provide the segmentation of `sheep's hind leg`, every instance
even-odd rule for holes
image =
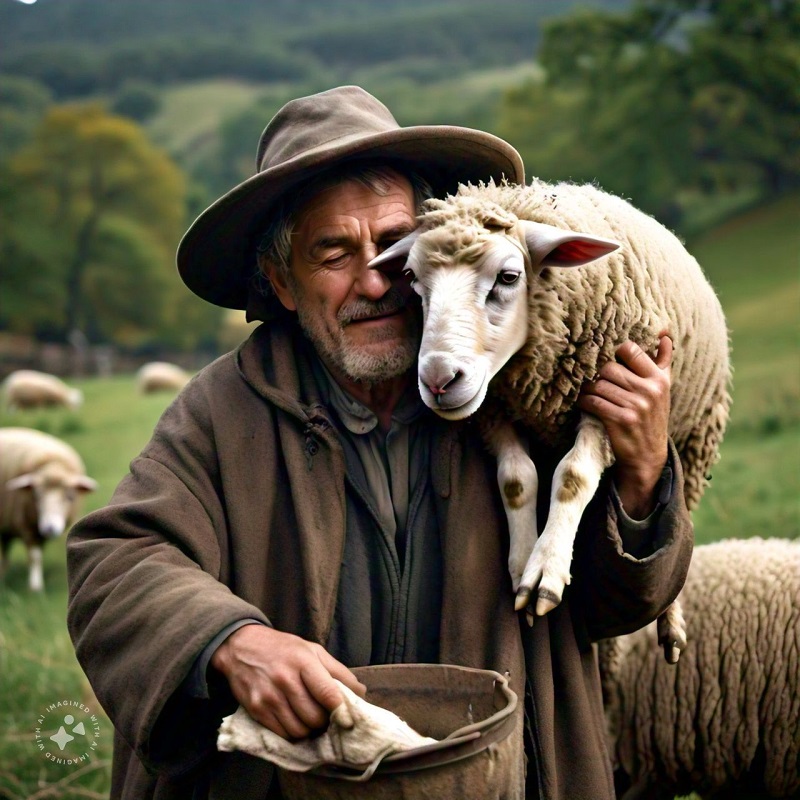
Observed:
[[[538,533],[536,514],[538,475],[534,464],[512,424],[508,423],[498,423],[483,432],[486,443],[498,461],[497,478],[508,523],[510,541],[508,565],[514,592],[518,590],[524,570],[536,542]]]
[[[663,649],[665,658],[668,663],[673,664],[678,662],[681,653],[687,646],[686,626],[679,597],[658,617],[657,624],[658,642]]]
[[[613,454],[605,428],[597,418],[584,414],[579,424],[575,444],[559,463],[554,474],[548,520],[544,530],[535,545],[518,588],[515,609],[520,610],[527,607],[535,588],[537,597],[535,613],[541,617],[561,602],[564,588],[571,581],[570,568],[574,541],[582,514],[596,491],[603,471],[613,463]]]

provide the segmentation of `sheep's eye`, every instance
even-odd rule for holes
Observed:
[[[402,272],[404,277],[411,281],[415,281],[415,274],[411,268],[405,268]]]
[[[515,284],[518,280],[520,276],[520,273],[512,270],[502,270],[499,274],[497,279],[498,283],[508,286]]]

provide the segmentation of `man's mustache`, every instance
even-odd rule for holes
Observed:
[[[364,298],[360,298],[342,307],[337,314],[337,321],[342,328],[352,322],[395,313],[405,308],[408,302],[400,290],[392,286],[381,299],[373,302]]]

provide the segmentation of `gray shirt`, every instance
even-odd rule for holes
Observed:
[[[441,422],[423,405],[415,386],[410,386],[394,411],[388,432],[381,431],[376,415],[342,389],[320,363],[315,373],[324,404],[333,412],[347,464],[345,549],[332,629],[326,648],[337,658],[350,666],[386,663],[437,661],[441,607],[442,557],[430,478],[430,450],[433,429]]]

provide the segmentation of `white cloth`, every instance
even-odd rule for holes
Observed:
[[[304,772],[321,765],[342,764],[361,769],[391,754],[435,743],[436,739],[420,735],[391,711],[366,702],[337,680],[345,701],[332,712],[328,729],[320,736],[292,743],[259,724],[240,706],[235,713],[223,719],[219,732],[217,744],[219,750],[228,752],[238,750],[267,760],[290,771]]]

